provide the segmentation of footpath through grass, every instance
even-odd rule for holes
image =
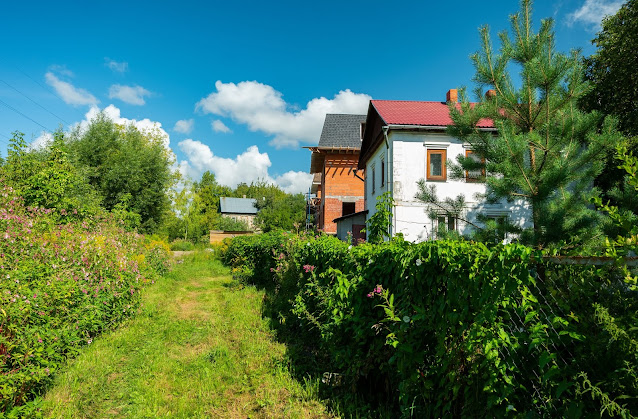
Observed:
[[[284,345],[276,342],[264,319],[260,316],[263,293],[252,287],[236,286],[221,263],[209,254],[198,253],[184,258],[184,262],[175,266],[173,272],[146,290],[141,311],[136,317],[116,331],[98,338],[56,378],[54,385],[45,396],[43,412],[46,417],[82,418],[89,417],[329,417],[325,407],[318,399],[318,385],[310,382],[302,383],[292,378],[286,366]]]

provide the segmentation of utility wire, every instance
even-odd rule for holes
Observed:
[[[18,67],[14,65],[15,68],[25,76],[37,84],[42,88],[48,92],[52,94],[63,102],[66,103],[62,98],[53,91],[45,86]],[[82,119],[84,119],[85,115],[73,108],[79,115],[81,115]]]
[[[0,80],[0,81],[32,102],[38,106],[63,122],[68,125],[70,125],[69,123],[62,118],[50,111],[46,108],[16,88],[12,86],[4,80]]]
[[[13,107],[0,99],[0,104],[4,105],[8,108],[33,122],[41,127],[47,131],[53,131],[48,128],[31,118]]]

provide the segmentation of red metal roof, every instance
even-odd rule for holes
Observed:
[[[387,100],[371,100],[371,102],[386,124],[391,125],[443,126],[451,125],[452,123],[446,102],[409,101]],[[488,119],[483,119],[476,125],[480,128],[494,128],[493,121]]]

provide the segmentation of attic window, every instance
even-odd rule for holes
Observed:
[[[360,125],[360,138],[362,141],[364,136],[366,124],[365,122],[361,122]]]

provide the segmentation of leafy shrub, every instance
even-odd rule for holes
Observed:
[[[175,251],[192,251],[195,247],[193,243],[189,241],[181,239],[177,239],[170,243],[170,250]]]
[[[638,409],[638,338],[636,319],[638,296],[623,280],[622,271],[615,267],[556,265],[547,261],[540,252],[518,245],[488,247],[467,241],[441,241],[412,244],[399,239],[379,245],[365,244],[353,247],[328,236],[310,237],[266,235],[236,238],[230,243],[223,258],[243,279],[268,288],[265,311],[282,338],[294,343],[291,353],[303,362],[295,367],[326,377],[338,377],[338,383],[346,392],[355,387],[362,397],[392,405],[406,417],[474,416],[479,412],[485,416],[527,415],[538,416],[575,416],[605,412],[627,416]]]
[[[68,358],[75,356],[83,345],[87,345],[103,331],[111,329],[133,314],[139,305],[141,288],[168,269],[168,247],[165,243],[124,231],[114,216],[103,215],[81,220],[69,220],[64,226],[57,223],[63,210],[27,208],[13,190],[5,187],[0,192],[0,308],[0,411],[9,417],[32,416],[37,406],[37,398],[51,381],[54,374]]]

